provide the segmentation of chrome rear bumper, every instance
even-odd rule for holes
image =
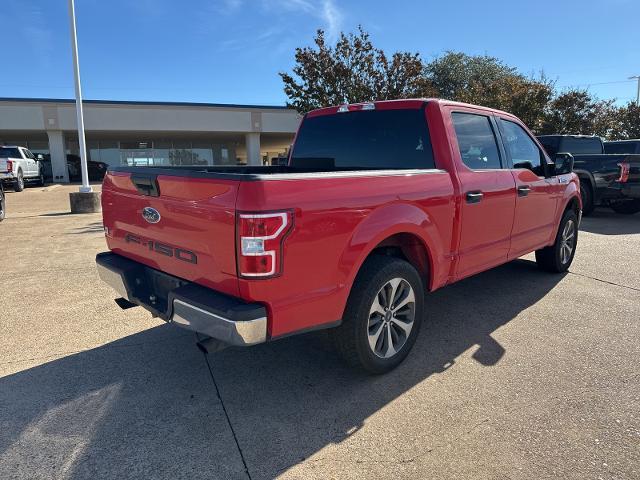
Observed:
[[[253,303],[247,303],[239,299],[166,274],[116,254],[108,252],[96,255],[96,261],[99,277],[129,303],[141,306],[162,319],[177,326],[212,337],[228,345],[243,346],[255,345],[267,341],[267,314],[264,305]]]

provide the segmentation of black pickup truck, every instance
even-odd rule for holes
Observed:
[[[626,153],[605,153],[605,144],[601,138],[594,136],[572,135],[545,135],[537,137],[552,158],[556,153],[571,153],[574,158],[574,171],[580,178],[583,207],[583,214],[588,215],[597,205],[608,206],[618,213],[629,214],[640,212],[640,154]],[[630,141],[624,149],[637,148]],[[618,144],[622,142],[606,142]]]

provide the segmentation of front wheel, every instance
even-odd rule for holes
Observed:
[[[616,202],[610,204],[611,207],[616,213],[629,215],[634,214],[640,212],[640,200],[632,200]]]
[[[406,357],[414,344],[422,322],[424,306],[424,287],[419,274],[412,265],[401,259],[384,256],[373,256],[365,262],[354,283],[347,305],[342,324],[329,332],[339,354],[351,365],[362,368],[370,373],[379,374],[386,373],[400,364]]]
[[[14,191],[17,192],[21,192],[23,191],[25,186],[24,181],[22,170],[18,170],[16,178],[14,181]]]
[[[572,209],[565,212],[560,223],[554,244],[551,246],[535,251],[536,261],[541,268],[548,271],[559,273],[567,271],[573,260],[576,250],[578,235],[578,224],[576,212]]]

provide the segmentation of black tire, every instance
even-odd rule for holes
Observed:
[[[594,202],[593,190],[590,183],[587,179],[580,179],[580,191],[582,202],[582,209],[583,215],[588,215],[593,212],[595,207]]]
[[[4,193],[1,186],[0,187],[0,222],[5,219],[6,211],[6,202]]]
[[[573,209],[569,209],[564,213],[560,223],[554,244],[550,246],[536,251],[535,254],[537,264],[543,269],[550,272],[559,273],[567,271],[571,264],[575,255],[578,238],[578,221],[576,213]],[[573,233],[569,239],[569,233]],[[570,251],[566,250],[570,246]]]
[[[19,169],[17,173],[16,179],[14,181],[13,188],[15,192],[21,192],[23,191],[25,187],[23,174],[22,170]]]
[[[631,200],[616,202],[610,204],[611,208],[617,213],[621,214],[630,215],[640,212],[640,200],[635,199]]]
[[[366,261],[357,276],[348,300],[342,324],[328,332],[339,354],[349,365],[361,368],[372,374],[380,374],[388,372],[398,366],[406,357],[415,343],[422,321],[424,310],[424,288],[420,275],[410,263],[398,258],[379,255],[374,255]],[[381,305],[390,297],[391,308],[385,308]],[[392,303],[408,302],[397,307]],[[373,314],[374,304],[379,308]],[[392,282],[398,282],[394,289]],[[380,356],[389,354],[386,358]]]

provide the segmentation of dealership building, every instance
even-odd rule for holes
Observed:
[[[108,101],[102,100],[84,100],[83,105],[88,161],[103,162],[111,166],[125,165],[136,166],[161,165],[255,165],[270,164],[273,160],[286,155],[300,120],[298,113],[286,107],[197,103]],[[54,182],[69,182],[68,155],[79,155],[75,101],[66,99],[35,99],[1,98],[0,103],[0,145],[22,145],[51,162],[51,174]]]

